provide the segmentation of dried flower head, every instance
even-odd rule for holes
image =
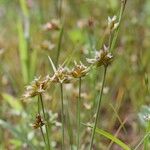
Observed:
[[[30,98],[38,95],[44,92],[48,87],[50,81],[50,77],[47,75],[44,80],[41,80],[41,77],[33,79],[35,80],[31,82],[31,85],[27,86],[26,89],[25,94],[24,92],[23,99],[25,99]]]
[[[32,126],[33,126],[34,129],[36,129],[43,126],[45,123],[43,121],[43,119],[42,119],[40,114],[37,114],[36,119]]]
[[[56,70],[54,74],[51,78],[51,81],[57,83],[62,83],[60,84],[65,83],[70,83],[71,79],[70,73],[68,68],[66,67],[59,66],[57,70]]]
[[[90,68],[86,66],[80,61],[80,64],[77,64],[76,60],[74,63],[75,65],[71,72],[70,73],[74,78],[78,78],[83,77],[86,75],[87,75],[88,71],[89,73]]]
[[[115,16],[111,17],[113,18],[109,17],[108,18],[108,27],[111,32],[112,32],[119,26],[119,22],[116,22],[117,17]]]
[[[88,63],[96,65],[98,67],[104,65],[106,68],[112,61],[113,55],[111,54],[106,46],[104,46],[103,49],[99,50],[101,51],[96,51],[95,56],[95,58],[91,59],[87,59]]]

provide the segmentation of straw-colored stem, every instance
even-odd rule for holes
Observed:
[[[93,143],[95,134],[96,126],[97,126],[97,122],[99,114],[101,103],[103,92],[104,87],[105,83],[107,68],[106,66],[104,69],[104,71],[102,85],[100,93],[100,95],[97,107],[96,116],[93,129],[92,130],[92,135],[91,139],[90,146],[89,150],[92,150]]]

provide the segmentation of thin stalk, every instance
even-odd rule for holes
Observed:
[[[64,110],[63,97],[63,85],[61,82],[60,86],[61,94],[61,113],[62,127],[62,150],[64,149]]]
[[[49,135],[48,128],[48,121],[46,116],[43,102],[42,95],[40,93],[41,108],[42,106],[43,115],[46,122],[45,129],[46,127],[46,134],[47,138],[48,150],[52,149],[50,147]]]
[[[59,9],[59,17],[61,21],[62,13],[62,0],[57,1],[59,2],[59,7],[58,5]]]
[[[104,69],[104,71],[102,83],[101,91],[100,92],[100,96],[97,107],[96,116],[94,126],[92,131],[92,135],[91,139],[90,146],[89,150],[92,150],[93,143],[95,134],[96,126],[97,126],[97,122],[99,114],[101,103],[102,98],[103,94],[103,91],[105,83],[107,68],[106,66]]]
[[[57,53],[56,58],[56,62],[55,65],[57,69],[58,66],[59,58],[60,54],[61,46],[63,33],[64,27],[62,27],[60,32],[58,44]]]
[[[42,127],[40,125],[40,130],[45,144],[46,146],[46,141]]]
[[[79,79],[79,92],[77,104],[77,150],[79,150],[79,146],[80,134],[80,108],[81,94],[81,76]]]
[[[122,0],[121,5],[121,7],[119,15],[119,25],[114,36],[113,40],[112,41],[112,45],[110,51],[112,51],[114,49],[118,35],[120,27],[121,22],[122,20],[123,12],[124,12],[127,1],[128,0]]]
[[[112,40],[112,33],[111,31],[109,38],[109,50],[111,48]]]
[[[40,125],[40,130],[45,144],[45,146],[47,146],[46,141],[42,127]],[[40,114],[40,100],[38,96],[38,114]]]
[[[148,150],[149,148],[149,136],[145,138],[144,143],[144,150]],[[146,128],[146,133],[149,133],[150,131],[150,121],[148,121],[147,130]]]

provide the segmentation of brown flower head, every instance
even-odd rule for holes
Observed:
[[[78,78],[83,77],[86,75],[87,75],[87,74],[89,71],[91,69],[86,66],[80,61],[80,64],[77,64],[76,60],[74,63],[75,65],[71,72],[70,73],[74,78]]]
[[[34,129],[36,129],[43,126],[45,123],[43,121],[43,119],[42,119],[40,114],[37,114],[36,119],[32,126],[33,126]]]
[[[95,56],[95,58],[91,59],[87,59],[88,63],[96,65],[98,67],[104,65],[106,67],[112,62],[113,54],[112,56],[111,51],[110,53],[108,49],[105,45],[103,48],[104,49],[99,50],[101,51],[96,51]]]
[[[68,68],[60,66],[59,66],[57,70],[56,70],[54,74],[51,78],[51,81],[57,83],[62,83],[60,84],[65,83],[70,83],[71,79],[70,73]]]
[[[41,80],[41,77],[33,79],[35,80],[31,82],[31,84],[26,87],[26,90],[23,96],[23,99],[25,99],[33,97],[38,95],[44,92],[48,87],[50,81],[50,77],[47,75],[44,80]]]
[[[70,82],[72,78],[71,78],[69,69],[67,67],[63,67],[64,65],[64,64],[58,67],[58,68],[57,70],[51,58],[48,56],[50,62],[52,66],[53,72],[54,70],[54,75],[50,78],[51,82],[58,83],[62,83],[60,84],[65,83],[70,83]]]

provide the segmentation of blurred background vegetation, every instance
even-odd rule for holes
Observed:
[[[39,132],[32,129],[31,125],[34,121],[37,111],[36,98],[27,103],[22,102],[20,99],[26,86],[33,80],[35,76],[45,76],[52,73],[52,69],[49,63],[48,54],[55,62],[57,58],[60,49],[59,64],[61,64],[67,59],[68,68],[72,66],[74,60],[79,61],[83,61],[86,65],[86,58],[91,57],[95,49],[99,50],[103,39],[103,35],[107,24],[107,17],[117,15],[120,9],[120,0],[62,0],[62,7],[60,13],[60,0],[0,0],[0,106],[0,149],[42,149],[43,143]],[[117,136],[130,146],[134,147],[145,134],[145,126],[139,116],[144,110],[148,108],[150,102],[149,85],[148,79],[150,74],[150,6],[150,0],[140,0],[132,1],[128,0],[119,33],[117,44],[113,53],[115,57],[114,61],[108,70],[106,85],[103,98],[99,126],[113,134],[118,131]],[[99,82],[102,76],[100,67],[98,71],[94,70],[87,76],[83,79],[82,94],[82,113],[81,118],[84,123],[93,122],[94,108],[101,83]],[[49,89],[44,95],[44,99],[50,116],[51,126],[51,142],[55,150],[59,149],[61,141],[60,128],[59,124],[60,120],[60,100],[58,87],[52,84]],[[65,86],[65,111],[67,116],[66,125],[66,138],[71,144],[75,144],[75,136],[74,138],[76,124],[75,123],[76,116],[74,115],[76,111],[77,88],[78,82],[73,83]],[[81,145],[82,149],[86,149],[90,139],[90,132],[82,125],[82,136]],[[95,149],[101,148],[105,150],[111,141],[97,135]],[[58,28],[51,29],[51,22],[57,22]],[[120,150],[114,143],[110,149]],[[68,136],[72,137],[70,142]]]

